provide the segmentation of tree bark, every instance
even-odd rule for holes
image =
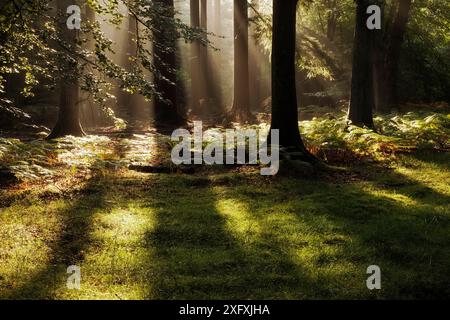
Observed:
[[[354,38],[353,59],[352,79],[351,88],[351,96],[348,114],[348,118],[351,123],[358,126],[366,126],[372,128],[374,127],[373,118],[373,109],[375,105],[374,89],[373,84],[373,62],[374,36],[372,31],[367,28],[366,22],[368,17],[366,12],[369,5],[373,4],[374,0],[356,0],[356,21]]]
[[[336,9],[337,4],[337,0],[332,0],[331,5],[330,12],[327,19],[327,36],[328,40],[333,41],[335,37],[337,24],[338,17],[337,8]]]
[[[231,113],[234,118],[239,121],[246,121],[251,118],[249,92],[249,52],[248,29],[249,25],[248,14],[248,5],[247,0],[234,0],[234,99]]]
[[[79,106],[80,94],[79,82],[76,77],[68,81],[63,81],[60,86],[59,111],[57,123],[48,137],[48,139],[52,139],[69,135],[76,136],[81,136],[85,135],[80,123],[80,104]],[[69,30],[66,24],[67,14],[65,14],[59,25],[60,30],[59,30],[61,39],[65,42],[73,45],[76,43],[78,36],[78,30]],[[60,12],[66,13],[67,7],[74,3],[73,1],[65,0],[57,1],[59,13]],[[62,68],[68,74],[72,74],[74,66],[63,65]]]
[[[280,134],[280,145],[287,147],[293,147],[304,154],[304,160],[310,161],[315,159],[306,149],[302,140],[299,128],[296,86],[296,68],[295,64],[296,48],[296,22],[297,6],[298,0],[273,0],[273,27],[272,50],[272,114],[271,129],[278,129]]]
[[[385,93],[384,80],[385,77],[384,68],[385,40],[388,24],[385,18],[386,12],[385,0],[379,0],[379,4],[381,9],[382,21],[382,30],[373,30],[374,34],[373,70],[373,74],[374,98],[375,110],[379,112],[385,111],[386,99]]]
[[[168,21],[165,25],[154,30],[153,52],[155,68],[159,74],[155,78],[155,86],[158,93],[159,91],[161,98],[155,98],[155,116],[157,124],[166,124],[175,125],[182,124],[186,121],[180,113],[177,101],[177,74],[176,76],[177,64],[176,49],[177,45],[175,36],[176,31],[169,27],[172,21]],[[165,18],[169,20],[173,19],[175,14],[174,0],[156,0],[164,9]]]
[[[260,105],[261,101],[261,94],[260,90],[261,86],[261,66],[264,62],[264,58],[261,52],[261,46],[255,40],[255,30],[256,32],[255,24],[251,24],[249,30],[250,30],[249,41],[249,85],[250,87],[249,92],[250,110],[257,110]],[[257,19],[260,8],[259,7],[259,2],[256,0],[252,0],[251,4],[254,8],[249,12],[251,12],[250,19]]]
[[[82,106],[84,109],[86,115],[83,119],[83,123],[88,123],[92,127],[97,127],[97,118],[94,99],[87,92],[83,93],[82,91],[81,96],[81,100],[85,101]],[[85,13],[87,22],[91,24],[95,23],[96,19],[96,14],[95,10],[90,7],[87,2],[85,5]],[[86,43],[85,47],[89,50],[93,52],[95,51],[95,40],[93,35],[88,35],[87,43]]]
[[[193,112],[197,112],[200,107],[200,48],[200,44],[198,41],[194,41],[191,45],[191,90],[192,94],[191,99],[191,108]],[[200,8],[199,4],[199,0],[190,0],[190,12],[191,28],[200,28],[200,14],[199,12]]]
[[[221,18],[222,12],[221,5],[221,0],[213,0],[212,2],[214,5],[214,23],[212,32],[215,34],[215,38],[216,40],[214,44],[218,50],[212,52],[213,64],[212,62],[213,86],[213,97],[215,105],[215,110],[216,114],[221,114],[223,110],[222,82],[222,75],[221,71],[222,67],[222,51],[222,40],[220,37],[222,34],[222,27]]]
[[[380,88],[378,92],[377,102],[378,100],[377,110],[384,111],[390,111],[392,107],[397,105],[399,101],[398,94],[398,79],[399,65],[401,53],[401,49],[403,44],[411,8],[411,0],[398,0],[398,8],[394,19],[392,25],[389,29],[389,33],[387,36],[387,46],[384,55],[384,63],[383,68],[380,72]]]

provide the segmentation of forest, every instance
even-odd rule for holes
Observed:
[[[450,1],[443,0],[0,0],[0,299],[99,300],[271,299],[275,300],[356,299],[449,299],[450,291]]]

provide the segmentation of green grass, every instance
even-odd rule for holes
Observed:
[[[25,192],[5,191],[1,193],[0,216],[0,298],[59,299],[240,299],[431,298],[450,298],[450,188],[449,153],[416,153],[401,156],[391,169],[367,163],[351,170],[309,179],[299,179],[286,177],[264,178],[255,173],[239,173],[207,172],[196,176],[139,174],[124,170],[116,171],[104,170],[94,171],[93,177],[73,189],[33,188]],[[379,265],[382,271],[382,291],[369,291],[366,286],[366,270],[369,265]],[[80,265],[82,273],[81,291],[71,291],[66,288],[66,268],[70,265]]]

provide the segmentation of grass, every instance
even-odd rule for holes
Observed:
[[[208,171],[192,176],[177,174],[142,174],[122,169],[104,168],[92,171],[90,179],[83,179],[70,188],[60,188],[53,184],[21,190],[8,190],[0,192],[0,298],[43,299],[325,299],[450,298],[450,188],[449,153],[417,152],[399,156],[390,167],[367,163],[351,169],[310,179],[284,177],[264,178],[253,172],[236,172]],[[369,291],[366,286],[368,265],[379,265],[382,272],[382,290]],[[80,265],[82,274],[81,290],[67,290],[66,285],[68,265]]]

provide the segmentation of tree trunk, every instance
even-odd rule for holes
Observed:
[[[352,79],[351,88],[351,95],[348,118],[351,123],[358,126],[366,126],[372,128],[374,127],[373,120],[373,109],[375,105],[373,81],[373,51],[374,47],[373,43],[374,37],[373,32],[367,28],[366,23],[368,17],[366,11],[368,6],[373,4],[374,0],[356,0],[356,21],[354,38],[353,59]]]
[[[177,67],[176,49],[177,45],[175,36],[176,32],[172,28],[166,27],[171,25],[169,22],[164,29],[160,28],[155,29],[154,34],[153,48],[155,68],[159,74],[155,78],[156,91],[160,93],[160,98],[155,98],[155,116],[157,124],[162,124],[179,125],[184,123],[185,119],[180,113],[177,102],[177,77],[176,73]],[[174,18],[175,13],[174,0],[157,0],[157,2],[163,6],[165,18],[170,20]]]
[[[262,99],[261,98],[260,87],[261,89],[261,66],[264,62],[264,57],[261,53],[261,46],[255,40],[255,30],[256,32],[255,24],[250,24],[249,49],[249,84],[250,88],[249,90],[250,110],[257,110],[260,105]],[[257,12],[259,12],[259,2],[256,0],[252,0],[251,4],[253,8],[250,12],[251,12],[251,19],[258,19]]]
[[[248,5],[247,0],[234,0],[234,99],[231,113],[234,118],[239,121],[248,121],[251,117],[250,109],[249,92],[249,52],[248,29],[249,25],[248,14]]]
[[[213,62],[212,67],[213,81],[213,95],[215,106],[215,110],[216,114],[221,114],[223,110],[222,82],[222,76],[221,72],[222,66],[222,40],[220,37],[222,34],[222,29],[221,18],[222,14],[221,5],[221,0],[213,0],[212,2],[214,5],[214,24],[212,32],[216,35],[215,38],[216,40],[214,44],[218,50],[212,52]]]
[[[199,63],[200,81],[200,108],[199,113],[203,115],[208,115],[211,111],[211,107],[210,102],[212,87],[213,89],[210,64],[208,52],[208,47],[205,45],[200,45],[200,59]],[[200,27],[206,34],[208,31],[208,4],[207,0],[201,0],[200,15]]]
[[[371,30],[374,34],[373,69],[373,73],[374,99],[375,109],[379,112],[383,112],[384,107],[386,105],[384,91],[385,93],[385,88],[383,83],[385,78],[384,69],[385,35],[387,31],[387,25],[385,17],[385,1],[381,0],[379,4],[380,4],[382,19],[382,30]]]
[[[192,94],[191,99],[191,108],[194,113],[200,109],[200,44],[198,41],[194,41],[191,45],[191,90]],[[199,0],[190,0],[190,10],[191,28],[200,28],[200,16],[199,12],[200,8],[199,4]]]
[[[327,36],[328,40],[333,41],[335,37],[337,24],[338,16],[338,14],[336,10],[336,4],[337,6],[336,0],[333,0],[331,4],[330,12],[327,21]]]
[[[386,50],[384,54],[384,69],[382,75],[383,92],[379,92],[380,97],[384,96],[381,100],[381,102],[377,109],[383,111],[387,111],[391,110],[392,106],[396,106],[398,103],[398,76],[400,56],[410,12],[411,8],[411,0],[398,0],[398,9],[392,25],[389,31]]]
[[[60,87],[59,110],[57,123],[48,137],[48,139],[52,139],[68,135],[77,136],[82,136],[85,134],[80,123],[80,105],[79,107],[80,95],[79,82],[75,76],[74,78],[66,82],[62,82]],[[74,3],[72,2],[74,1],[62,0],[58,2],[58,11],[65,13],[62,20],[60,22],[60,35],[62,40],[69,44],[76,44],[79,30],[69,30],[66,25],[66,20],[68,16],[66,13],[67,7]],[[64,65],[63,68],[67,74],[72,74],[73,71],[70,66]]]
[[[128,12],[126,31],[127,31],[126,36],[121,54],[122,65],[127,72],[133,72],[133,68],[135,64],[132,60],[137,54],[137,42],[132,39],[137,37],[138,26],[136,18],[130,13],[132,12]],[[133,131],[136,121],[139,117],[139,112],[137,100],[137,94],[133,94],[120,90],[118,93],[118,105],[123,112],[124,116],[128,123],[127,128],[128,131]]]
[[[97,127],[97,116],[95,108],[95,103],[93,99],[88,92],[81,92],[81,100],[85,102],[82,105],[85,115],[83,123],[87,123],[92,127]],[[85,3],[85,13],[87,22],[91,24],[95,23],[96,19],[96,14],[95,10],[90,7],[88,3]],[[95,50],[95,40],[93,35],[88,35],[87,42],[85,46],[87,50],[94,52]]]
[[[299,129],[296,84],[296,68],[295,64],[296,48],[296,12],[298,0],[273,0],[273,27],[272,50],[272,114],[271,129],[278,129],[280,134],[280,145],[287,147],[293,147],[304,154],[304,160],[311,161],[315,158],[306,150],[302,140]]]

